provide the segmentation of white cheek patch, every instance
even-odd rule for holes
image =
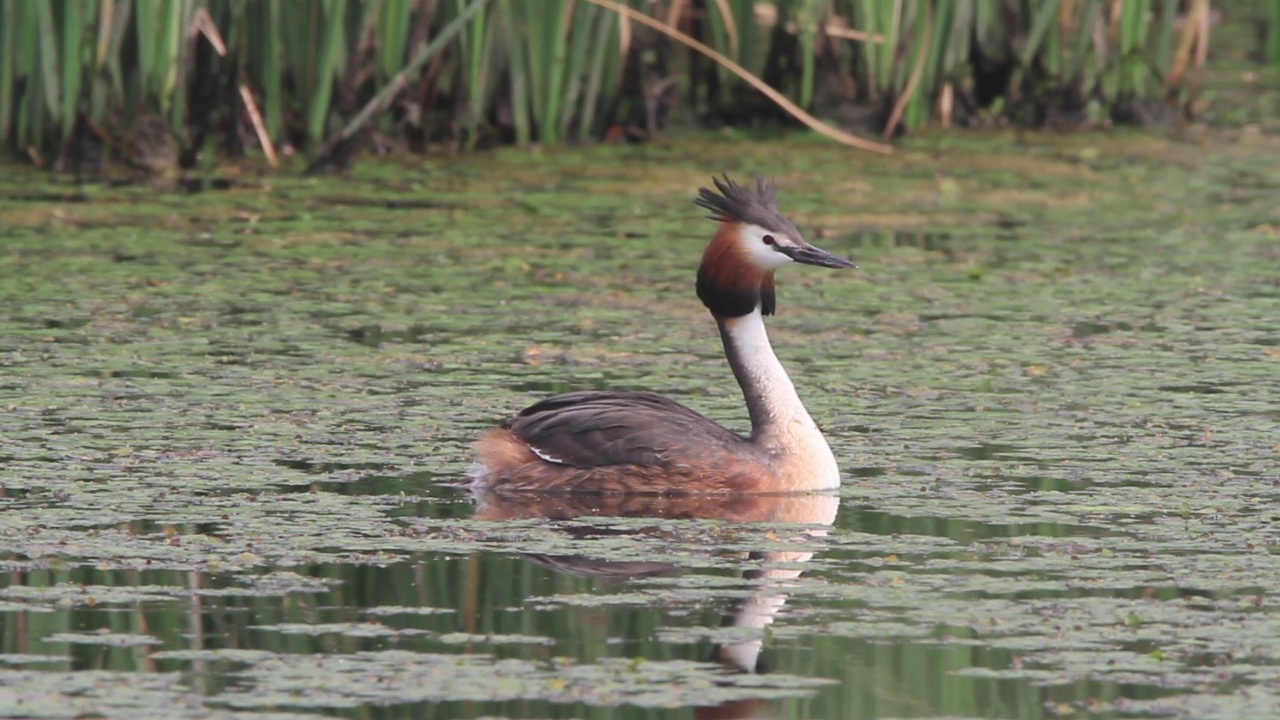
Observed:
[[[748,224],[744,228],[742,233],[752,260],[758,267],[764,270],[771,270],[779,268],[794,261],[783,253],[778,251],[771,245],[765,243],[763,238],[767,235],[773,235],[776,242],[788,242],[775,233],[771,233],[758,225]]]

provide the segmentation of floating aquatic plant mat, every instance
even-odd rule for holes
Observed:
[[[1192,142],[1143,136],[976,135],[929,139],[889,158],[840,155],[819,142],[705,139],[538,154],[510,151],[414,166],[368,163],[339,181],[257,176],[245,169],[216,168],[231,189],[183,196],[6,173],[0,194],[0,715],[32,717],[659,717],[674,707],[798,717],[1113,717],[1270,718],[1279,714],[1280,534],[1280,172],[1272,139],[1214,133]],[[737,429],[746,419],[710,322],[692,295],[692,270],[710,228],[688,200],[719,169],[775,175],[787,208],[814,240],[861,263],[854,274],[782,274],[772,336],[812,413],[824,425],[847,479],[839,497],[804,500],[483,500],[476,505],[461,488],[471,438],[540,396],[569,389],[641,387],[669,394]]]

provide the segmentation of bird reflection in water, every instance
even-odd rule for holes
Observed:
[[[521,494],[477,493],[477,520],[497,521],[542,518],[563,523],[563,529],[588,544],[593,537],[626,535],[661,536],[665,542],[685,543],[691,548],[707,545],[706,526],[691,527],[683,538],[679,524],[665,523],[660,526],[617,528],[590,522],[572,523],[587,518],[652,518],[656,520],[719,520],[730,524],[723,531],[734,536],[734,545],[741,547],[754,530],[771,549],[741,553],[741,557],[763,566],[742,573],[753,593],[735,603],[725,614],[723,626],[759,630],[769,626],[788,601],[787,585],[805,571],[799,566],[813,558],[815,544],[826,536],[837,514],[840,499],[833,494],[815,494],[672,496],[625,494]],[[627,580],[680,574],[684,569],[675,562],[605,560],[583,555],[527,555],[530,559],[558,571],[583,576]],[[764,641],[760,637],[716,646],[715,659],[734,672],[752,673],[763,672],[759,661]],[[739,700],[695,709],[698,718],[728,718],[769,717],[767,700]],[[784,549],[794,543],[796,550]]]

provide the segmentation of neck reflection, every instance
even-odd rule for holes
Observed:
[[[586,495],[480,494],[475,519],[490,521],[523,520],[541,518],[562,524],[559,529],[581,540],[586,552],[568,555],[527,555],[531,560],[563,573],[624,581],[682,574],[685,568],[673,561],[625,561],[604,559],[590,555],[590,540],[621,535],[662,536],[664,543],[686,543],[705,548],[708,542],[705,524],[683,528],[677,523],[666,522],[617,528],[584,521],[597,518],[651,518],[657,521],[682,520],[719,520],[728,524],[717,529],[734,549],[733,554],[753,565],[742,573],[747,594],[727,608],[721,626],[747,630],[748,639],[718,643],[713,657],[732,672],[761,673],[760,656],[765,646],[760,632],[771,624],[789,601],[788,585],[804,573],[802,565],[811,559],[836,518],[840,499],[832,494],[750,495],[732,496]],[[699,717],[756,717],[768,704],[762,701],[737,701],[696,709]],[[758,540],[760,550],[749,549]]]

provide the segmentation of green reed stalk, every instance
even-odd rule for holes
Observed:
[[[892,76],[899,38],[900,1],[890,2],[883,0],[861,0],[856,6],[855,25],[866,32],[883,35],[883,43],[864,43],[862,47],[866,79],[870,96],[873,101],[888,97],[892,91]]]
[[[376,29],[378,62],[380,80],[385,81],[395,75],[407,60],[408,39],[414,12],[414,0],[383,0],[369,9],[377,12],[375,24]]]
[[[1052,78],[1060,78],[1064,64],[1063,53],[1064,42],[1063,37],[1063,23],[1061,17],[1061,10],[1051,20],[1044,37],[1041,55],[1043,66],[1048,76]]]
[[[530,81],[532,108],[540,140],[550,143],[562,142],[563,117],[566,113],[566,102],[572,100],[564,96],[566,76],[571,70],[568,64],[568,40],[566,34],[573,11],[573,0],[542,0],[542,2],[522,5],[522,11],[529,30],[526,74]]]
[[[141,8],[133,14],[135,29],[134,35],[137,58],[137,71],[134,78],[134,86],[140,96],[132,98],[133,104],[137,104],[142,95],[148,94],[154,90],[150,81],[154,69],[157,65],[157,46],[159,39],[159,14],[157,5],[149,11],[145,8]]]
[[[97,4],[97,15],[91,62],[86,65],[89,76],[89,96],[86,111],[89,117],[96,118],[102,117],[107,109],[108,99],[113,89],[121,86],[117,61],[119,40],[123,37],[123,27],[127,21],[121,17],[121,8],[126,13],[130,10],[128,1],[117,4],[114,0],[100,0]]]
[[[525,39],[524,28],[516,25],[519,9],[516,5],[524,0],[505,0],[502,7],[508,52],[511,89],[510,101],[517,143],[524,145],[530,144],[533,139],[533,131],[530,116],[530,81],[527,74],[530,68],[526,58],[527,49]]]
[[[1147,30],[1147,3],[1123,3],[1119,28],[1120,50],[1118,91],[1121,97],[1141,95],[1144,89],[1147,71],[1142,52]]]
[[[999,4],[975,0],[973,7],[973,28],[978,44],[983,50],[988,52],[993,48],[1004,43],[1005,34],[1000,15],[1001,10]]]
[[[315,70],[309,107],[307,129],[308,141],[313,144],[321,142],[326,135],[327,123],[332,107],[333,90],[345,60],[347,45],[345,18],[347,0],[322,0],[321,8],[323,15],[319,20],[323,33],[320,44],[315,50]]]
[[[279,138],[283,132],[286,99],[284,91],[285,60],[283,43],[279,41],[278,34],[282,25],[283,4],[274,2],[257,3],[253,8],[258,12],[257,22],[250,22],[248,29],[250,48],[259,52],[259,62],[252,65],[260,68],[258,83],[264,99],[264,116],[268,131],[272,137]],[[246,17],[252,17],[253,13],[249,13]]]
[[[136,70],[124,79],[123,88],[127,96],[122,99],[126,107],[139,109],[149,107],[170,116],[171,122],[178,124],[185,116],[185,93],[179,93],[179,67],[183,59],[185,43],[185,32],[194,6],[187,0],[157,0],[157,2],[136,5],[131,15],[133,22],[133,42],[137,55]]]
[[[957,5],[953,2],[935,2],[927,0],[932,7],[922,20],[930,22],[929,42],[921,74],[920,87],[912,97],[907,107],[905,120],[908,127],[917,127],[928,122],[934,102],[946,78],[953,73],[953,68],[947,63],[950,56],[949,49],[951,44],[964,41],[968,34],[968,29],[959,30],[956,25]]]
[[[952,14],[949,26],[941,24],[938,26],[945,29],[946,47],[938,64],[933,82],[940,85],[961,75],[969,60],[976,16],[976,3],[981,0],[958,0],[953,3],[944,3],[940,9],[940,16],[948,11]]]
[[[15,81],[19,57],[17,52],[19,23],[18,19],[19,11],[16,0],[0,0],[0,140],[9,138],[12,132],[15,109]]]
[[[801,54],[801,74],[799,85],[797,102],[802,108],[811,109],[814,92],[819,33],[826,18],[822,12],[823,4],[822,0],[804,0],[797,11],[795,19],[799,36],[799,50]]]
[[[1060,0],[1043,0],[1034,11],[1031,19],[1030,30],[1024,43],[1018,55],[1018,66],[1014,73],[1009,86],[1009,94],[1014,97],[1019,94],[1023,80],[1035,57],[1042,52],[1045,40],[1051,27],[1057,22],[1060,6]]]
[[[493,40],[495,33],[499,31],[500,22],[495,22],[493,14],[485,7],[477,11],[475,18],[459,36],[460,71],[467,90],[463,103],[461,123],[465,132],[464,142],[471,147],[478,139],[477,130],[485,114],[485,110],[493,101],[491,94],[493,68],[498,62],[496,44]],[[446,6],[447,19],[451,20],[466,7],[467,0],[457,0],[453,6]]]
[[[711,47],[754,73],[759,73],[768,55],[767,39],[764,34],[757,31],[753,4],[728,0],[707,0],[706,5],[707,31],[703,40]],[[723,87],[730,88],[738,84],[739,80],[734,74],[719,67],[716,71]],[[785,8],[779,6],[779,17]]]
[[[590,136],[595,130],[595,119],[599,108],[606,106],[616,91],[621,72],[621,61],[618,19],[613,13],[597,8],[591,35],[597,42],[594,61],[590,63],[584,87],[577,133],[581,136]]]
[[[1097,86],[1099,72],[1098,63],[1094,64],[1095,71],[1086,77],[1085,70],[1089,62],[1095,59],[1088,51],[1093,41],[1093,29],[1097,19],[1099,0],[1087,0],[1081,5],[1076,20],[1076,33],[1069,60],[1064,66],[1063,79],[1069,82],[1081,82],[1087,89]]]
[[[194,0],[171,0],[172,8],[166,17],[167,23],[164,29],[162,51],[162,61],[166,64],[158,71],[162,84],[162,106],[168,110],[170,126],[174,128],[181,128],[185,122],[187,114],[187,94],[185,84],[186,58],[186,31],[191,27],[195,7]]]
[[[1174,47],[1175,31],[1174,25],[1176,20],[1179,0],[1159,0],[1157,7],[1159,23],[1154,40],[1154,46],[1151,53],[1151,65],[1157,68],[1167,68],[1171,65]]]
[[[597,33],[595,20],[598,15],[609,14],[597,5],[585,4],[575,10],[573,20],[573,26],[569,32],[566,65],[567,72],[564,94],[569,104],[565,112],[561,113],[557,130],[559,137],[563,139],[569,136],[571,124],[575,114],[581,114],[582,110],[580,104],[583,100],[584,85],[591,72],[591,67],[603,63],[601,53],[593,47],[601,43]]]
[[[81,85],[84,70],[88,65],[85,55],[85,44],[86,16],[92,16],[93,3],[69,2],[63,5],[61,44],[61,69],[62,73],[61,94],[61,141],[69,138],[75,121],[76,101],[80,97]]]
[[[732,37],[737,37],[737,55],[740,59],[739,64],[756,74],[760,72],[769,53],[769,49],[766,38],[762,34],[755,32],[756,23],[753,3],[729,1],[730,12],[727,17],[732,21],[733,34],[728,34],[730,26],[726,24],[726,45],[716,47],[733,51]],[[730,72],[723,76],[733,83],[739,82]]]
[[[564,93],[566,75],[569,71],[567,60],[567,41],[565,28],[568,27],[572,10],[572,0],[548,3],[554,7],[546,8],[545,21],[540,24],[540,32],[531,44],[538,47],[537,59],[530,73],[535,85],[535,113],[540,108],[538,114],[540,139],[550,143],[557,143],[563,140],[561,129],[567,99]]]
[[[44,125],[44,90],[40,81],[43,76],[41,69],[39,18],[36,5],[14,1],[14,5],[23,5],[16,26],[21,29],[15,34],[15,50],[19,56],[18,66],[26,77],[29,84],[25,92],[17,96],[16,109],[16,133],[20,146],[24,149],[28,146],[41,144]]]
[[[35,7],[37,22],[39,61],[39,74],[45,108],[50,116],[56,121],[61,117],[61,95],[58,79],[57,35],[53,17],[52,6],[48,3],[38,3]]]
[[[1275,0],[1266,1],[1265,19],[1266,23],[1265,38],[1265,57],[1268,63],[1275,65],[1280,65],[1280,3]]]

